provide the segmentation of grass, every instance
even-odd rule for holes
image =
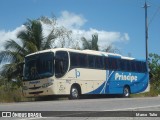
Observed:
[[[159,91],[156,89],[154,88],[156,88],[155,85],[151,85],[150,87],[150,91],[148,92],[136,94],[132,94],[131,97],[155,97],[159,95]]]
[[[155,97],[159,95],[153,93],[147,92],[145,93],[133,94],[131,96],[132,98],[141,97]]]
[[[14,88],[8,88],[7,90],[6,86],[0,86],[0,103],[12,102],[16,102],[29,101],[34,101],[30,98],[25,98],[22,94],[22,88],[21,87],[17,88],[18,87]]]
[[[14,86],[14,87],[10,84],[8,85],[1,85],[0,88],[0,103],[5,103],[18,102],[22,102],[37,101],[41,101],[46,100],[44,101],[53,100],[66,100],[66,96],[65,98],[63,97],[48,96],[35,98],[27,98],[23,96],[22,92],[22,88],[20,87]]]

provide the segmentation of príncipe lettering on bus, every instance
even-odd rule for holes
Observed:
[[[115,76],[115,80],[128,80],[132,82],[134,81],[138,81],[137,80],[138,77],[133,75],[130,73],[127,75],[123,73],[122,74],[116,73]]]

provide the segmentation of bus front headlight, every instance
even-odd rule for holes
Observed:
[[[46,83],[42,85],[42,88],[45,88],[50,86],[54,83]]]

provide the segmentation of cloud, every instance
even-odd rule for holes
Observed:
[[[58,25],[61,25],[69,29],[71,29],[73,34],[72,33],[72,38],[75,40],[80,40],[82,36],[83,37],[84,37],[88,39],[91,39],[91,36],[96,33],[98,34],[99,42],[98,44],[101,46],[106,45],[114,44],[116,42],[124,42],[129,40],[130,39],[128,33],[123,33],[111,31],[99,30],[95,28],[89,28],[88,30],[84,30],[82,27],[86,24],[87,20],[82,16],[84,15],[80,15],[66,11],[63,11],[61,14],[61,15],[57,20]]]
[[[61,11],[61,16],[57,19],[57,23],[60,25],[70,29],[78,29],[86,23],[87,21],[82,15],[78,15],[74,13],[71,13],[67,11],[63,11],[62,13]]]
[[[17,33],[20,31],[25,29],[24,25],[20,25],[22,26],[18,27],[12,31],[10,31],[0,30],[0,42],[1,46],[0,44],[0,50],[5,49],[3,47],[5,42],[9,40],[10,39],[17,40],[18,41],[17,37]]]
[[[57,18],[57,24],[60,28],[60,26],[64,26],[66,28],[73,31],[71,35],[72,39],[76,41],[80,41],[81,37],[84,37],[88,39],[91,39],[92,35],[93,34],[97,33],[98,35],[99,40],[98,44],[101,46],[113,44],[117,42],[125,42],[130,40],[128,33],[123,33],[115,31],[111,31],[99,30],[95,28],[88,28],[88,30],[84,29],[83,28],[88,21],[87,20],[84,16],[80,14],[76,14],[71,12],[66,11],[62,11],[60,17]],[[25,29],[24,25],[22,25],[11,31],[0,30],[0,44],[1,42],[0,50],[4,49],[3,48],[3,44],[8,40],[11,39],[18,40],[17,37],[16,38],[18,32]],[[50,31],[52,28],[53,27],[43,25],[44,31],[43,29],[44,35],[47,35]]]
[[[104,44],[108,45],[112,44],[116,42],[124,42],[129,40],[129,36],[128,33],[121,34],[120,32],[109,32],[107,31],[94,29],[90,28],[89,30],[80,30],[74,29],[73,32],[73,38],[78,39],[82,37],[83,36],[88,39],[91,39],[91,36],[96,33],[98,34],[99,44],[100,45],[104,45]]]

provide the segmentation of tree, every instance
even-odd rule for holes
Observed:
[[[155,80],[160,81],[160,73],[159,75],[160,71],[160,56],[158,54],[154,54],[152,53],[150,54],[149,55],[149,65],[150,73],[150,77],[153,81],[152,82]]]
[[[91,40],[88,40],[84,37],[81,38],[82,42],[83,49],[87,49],[94,50],[98,51],[99,50],[98,41],[98,34],[94,34],[93,33],[92,38]]]
[[[99,51],[100,49],[98,43],[98,34],[94,34],[93,33],[92,38],[91,40],[88,40],[84,37],[81,38],[82,42],[82,46],[83,48],[81,49],[86,49]],[[101,51],[107,52],[111,52],[113,50],[111,45],[108,46],[102,49],[104,50]]]
[[[160,56],[158,54],[154,54],[152,53],[150,54],[149,55],[149,62],[150,76],[150,80],[151,86],[156,92],[160,93]]]
[[[42,23],[44,24],[53,25],[54,21],[46,18],[47,17],[42,17],[42,18],[35,20],[29,20],[24,24],[25,28],[26,29],[21,31],[17,34],[17,38],[21,41],[19,42],[11,39],[6,42],[4,48],[6,48],[2,51],[0,51],[0,65],[1,63],[5,63],[7,64],[3,65],[2,69],[0,72],[0,74],[9,80],[14,79],[21,81],[21,75],[23,70],[22,66],[24,59],[24,57],[28,54],[38,51],[48,49],[53,47],[53,44],[57,38],[59,38],[67,36],[68,34],[67,30],[59,27],[60,28],[57,28],[53,26],[52,29],[47,36],[44,36],[43,32]]]
[[[50,25],[51,26],[53,27],[50,29],[54,30],[51,32],[53,32],[58,36],[55,40],[57,41],[54,42],[54,46],[53,47],[55,48],[60,47],[58,48],[70,47],[70,44],[73,42],[71,38],[70,37],[70,36],[72,32],[72,31],[66,29],[65,27],[61,26],[61,27],[57,25],[56,19],[54,15],[52,18],[50,18],[42,16],[39,20],[45,24],[47,24],[49,29]]]

